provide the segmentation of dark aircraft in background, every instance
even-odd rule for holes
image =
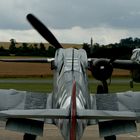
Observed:
[[[109,94],[108,91],[107,79],[111,77],[113,69],[114,68],[130,69],[133,73],[134,80],[139,77],[134,77],[137,71],[139,75],[140,66],[139,62],[135,58],[139,59],[140,57],[133,52],[132,60],[116,60],[100,58],[87,58],[86,52],[82,49],[77,50],[73,48],[63,49],[61,45],[47,27],[44,26],[36,17],[31,14],[27,14],[27,19],[31,24],[45,39],[57,49],[54,58],[50,59],[1,59],[1,61],[10,62],[26,62],[51,63],[51,67],[54,72],[54,85],[52,93],[48,94],[32,93],[32,92],[13,90],[8,90],[0,89],[0,119],[6,121],[6,129],[20,132],[25,133],[23,140],[35,140],[38,135],[43,135],[43,127],[45,123],[47,123],[55,125],[59,128],[62,135],[65,140],[80,140],[83,134],[85,128],[90,125],[99,125],[99,133],[102,138],[103,136],[105,140],[116,140],[116,135],[121,134],[133,132],[137,130],[136,124],[140,119],[140,92],[136,92],[128,91],[119,93]],[[90,94],[88,90],[88,85],[87,70],[91,70],[93,77],[102,82],[97,88],[97,94]]]
[[[113,68],[123,69],[128,70],[130,70],[130,74],[132,79],[132,81],[130,81],[130,86],[133,87],[133,81],[137,83],[140,83],[140,48],[139,48],[132,50],[132,55],[130,60],[119,60],[112,58],[114,59],[97,58],[92,58],[90,62],[90,67],[89,67],[92,73],[93,77],[97,79],[98,80],[102,81],[103,85],[107,86],[106,85],[106,80],[110,78],[112,74],[113,70]]]

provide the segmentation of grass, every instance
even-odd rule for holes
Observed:
[[[52,90],[52,84],[40,83],[42,84],[38,83],[0,83],[0,89],[10,89],[23,90],[37,92],[51,92]]]
[[[0,83],[0,89],[12,89],[23,90],[37,92],[51,92],[53,89],[53,83],[13,83],[7,82],[9,83]],[[127,83],[113,83],[110,85],[109,86],[109,92],[111,93],[118,92],[122,92],[130,90],[136,91],[140,91],[140,84],[138,84],[134,83],[134,88],[132,89],[130,88],[129,83],[129,82]],[[96,83],[89,83],[89,92],[92,93],[96,93],[96,89],[98,84]],[[25,79],[34,80],[42,80],[45,78],[41,79],[43,78],[24,78],[25,81]],[[24,79],[22,78],[17,78],[18,80],[20,79]],[[50,80],[52,79],[50,78],[49,78]]]
[[[128,83],[121,84],[123,83],[119,84],[116,84],[112,83],[112,84],[107,87],[109,87],[109,91],[110,93],[121,92],[132,90],[133,91],[140,91],[140,84],[136,84],[135,82],[133,89],[131,88],[130,87]],[[96,90],[97,84],[90,84],[89,87],[90,91],[89,89],[90,93],[96,93]]]

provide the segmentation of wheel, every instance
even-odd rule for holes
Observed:
[[[108,85],[106,81],[102,81],[102,84],[98,85],[97,88],[97,94],[107,94],[108,92]]]
[[[117,136],[114,135],[105,137],[104,136],[104,140],[116,140],[116,137]]]
[[[36,140],[36,135],[29,134],[25,133],[23,139],[24,140]]]

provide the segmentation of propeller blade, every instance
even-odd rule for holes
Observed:
[[[55,37],[47,27],[33,15],[32,14],[28,14],[27,17],[27,19],[30,23],[43,37],[51,44],[56,48],[58,49],[59,48],[63,48],[61,44],[59,43]]]

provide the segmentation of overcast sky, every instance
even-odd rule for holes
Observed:
[[[134,37],[140,37],[140,0],[5,0],[1,0],[0,7],[0,41],[8,41],[12,38],[15,38],[17,42],[23,41],[26,42],[45,42],[41,36],[33,29],[26,19],[26,14],[31,13],[38,17],[53,33],[60,42],[67,43],[84,43],[82,42],[90,43],[90,39],[92,36],[94,43],[107,44],[112,43],[119,42],[121,38]]]

